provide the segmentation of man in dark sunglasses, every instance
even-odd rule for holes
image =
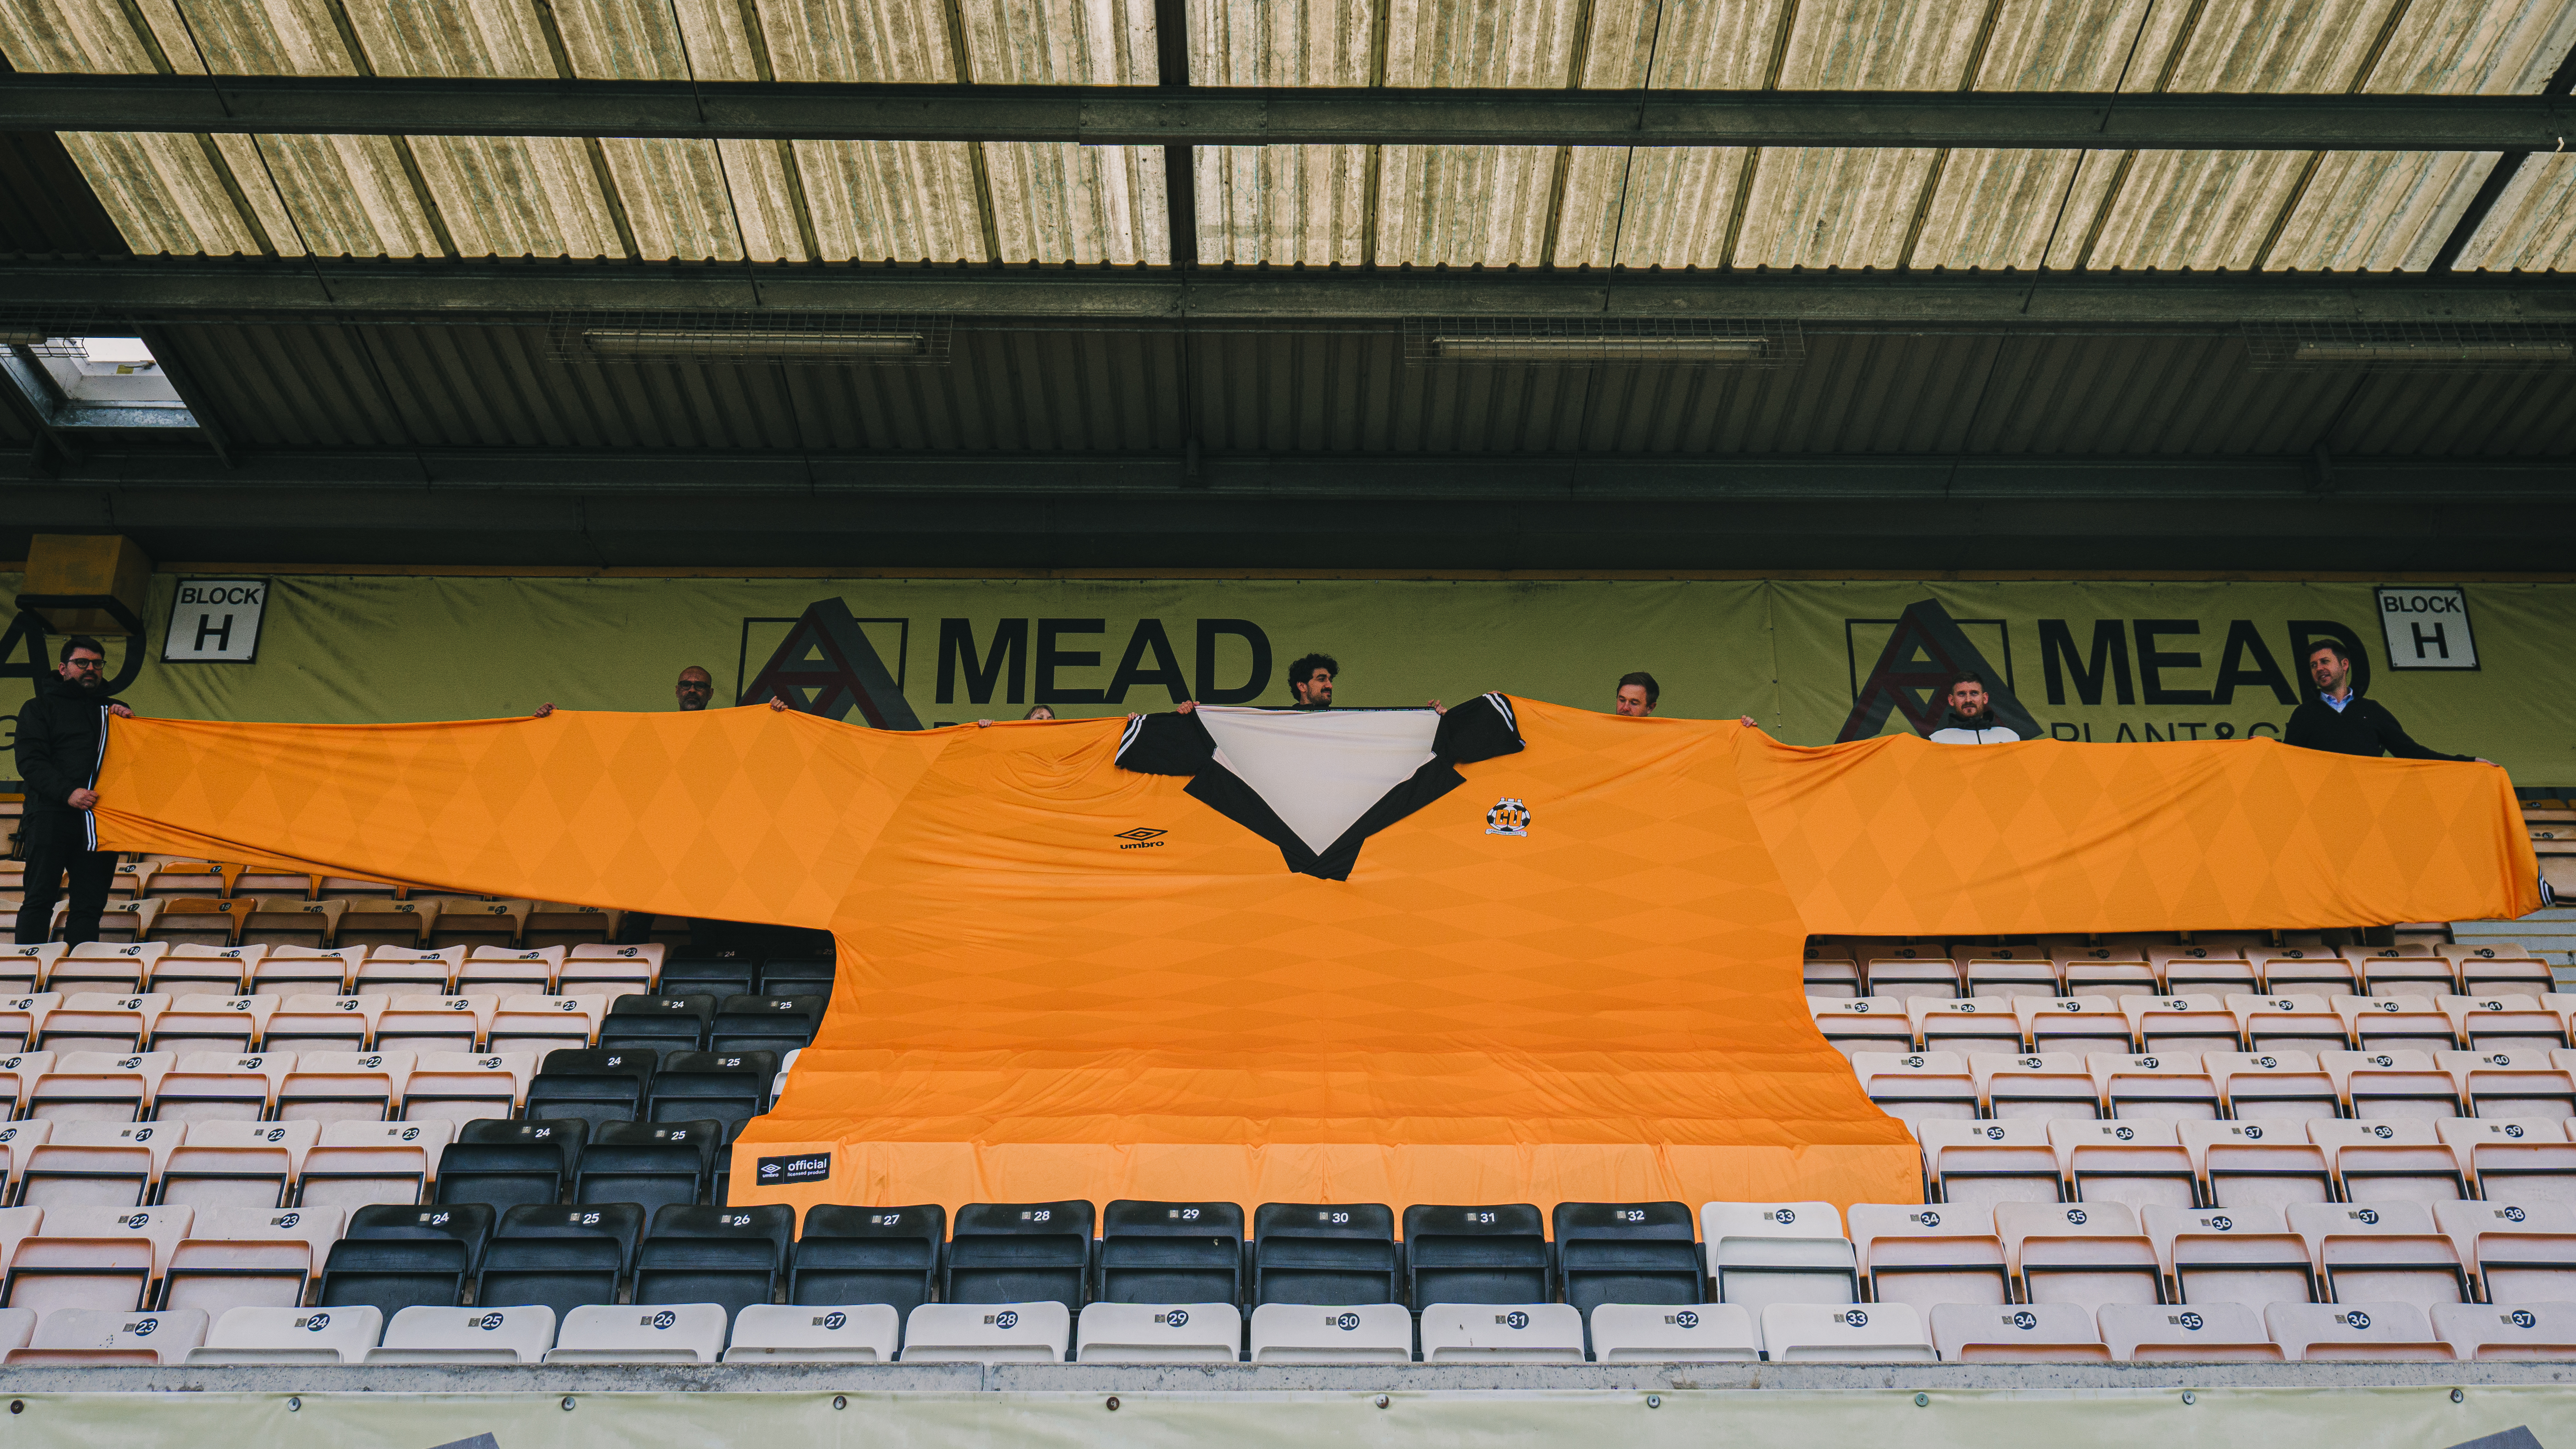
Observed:
[[[103,646],[92,637],[76,635],[66,639],[58,672],[36,678],[36,694],[19,712],[15,754],[26,793],[20,828],[24,895],[14,931],[17,944],[36,944],[49,940],[52,914],[68,877],[71,900],[62,939],[73,944],[96,940],[116,861],[114,853],[96,850],[92,814],[101,797],[91,788],[102,756],[106,716],[132,717],[130,708],[107,697]]]

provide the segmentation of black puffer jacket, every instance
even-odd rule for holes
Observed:
[[[95,776],[103,741],[106,693],[87,691],[54,674],[38,676],[35,694],[19,712],[15,751],[18,772],[26,788],[26,812],[30,817],[73,812],[67,798],[73,790],[89,786]]]

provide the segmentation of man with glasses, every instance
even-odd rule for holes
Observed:
[[[711,673],[702,667],[693,665],[682,670],[674,690],[679,708],[683,712],[703,711],[710,705],[713,689]],[[785,710],[791,707],[784,694],[774,694],[768,703],[773,710]],[[550,702],[540,706],[532,715],[536,718],[545,718],[555,711],[556,706]]]
[[[74,944],[95,940],[117,860],[113,853],[92,849],[95,834],[91,814],[100,798],[91,787],[102,755],[107,714],[131,718],[131,709],[106,697],[103,647],[95,638],[75,635],[66,641],[58,674],[37,676],[35,695],[19,712],[15,751],[26,800],[20,830],[24,894],[14,933],[18,945],[46,942],[53,910],[67,875],[71,898],[63,939]]]

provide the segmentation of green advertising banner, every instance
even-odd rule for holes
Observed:
[[[1017,717],[1040,703],[1067,717],[1168,709],[1182,699],[1284,705],[1289,662],[1313,650],[1339,661],[1337,704],[1389,707],[1495,690],[1608,710],[1621,674],[1645,669],[1660,680],[1664,715],[1753,718],[1780,738],[1802,745],[1939,727],[1941,684],[1954,669],[1976,669],[1997,684],[1999,715],[2030,733],[2072,743],[2275,737],[2306,690],[2300,657],[2315,640],[2339,639],[2358,659],[2364,688],[2431,749],[2494,758],[2535,788],[2576,782],[2576,694],[2564,644],[2576,630],[2576,583],[1707,581],[894,579],[164,574],[155,578],[145,640],[109,642],[122,697],[142,713],[210,718],[363,722],[501,716],[537,708],[663,710],[684,665],[708,669],[720,704],[779,693],[835,717],[899,728]],[[48,668],[60,639],[41,639],[22,615],[0,653],[0,707],[15,713],[41,646]]]

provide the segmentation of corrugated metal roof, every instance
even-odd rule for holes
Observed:
[[[1943,453],[2062,455],[2305,453],[2322,441],[2336,453],[2576,454],[2576,388],[2562,369],[2529,375],[2393,376],[2353,371],[2254,371],[2242,340],[2225,336],[2107,337],[1807,333],[1804,365],[1790,369],[1407,365],[1396,330],[1178,333],[959,329],[950,367],[581,366],[551,361],[543,328],[460,326],[396,328],[187,326],[166,333],[239,446],[256,449],[537,447],[1114,453],[1176,450],[1191,433],[1217,452],[1742,454]]]
[[[2429,265],[2494,163],[2487,155],[2100,153],[1343,146],[1205,149],[1195,168],[1199,255],[1204,261],[1277,265],[2404,269]],[[1170,258],[1159,149],[1001,144],[79,135],[64,142],[137,252],[301,255],[1164,263]],[[2535,93],[2576,45],[2576,6],[2561,0],[1848,0],[1202,0],[1189,6],[1192,79],[1199,84],[1985,90]],[[19,0],[0,9],[0,46],[19,70],[1144,84],[1158,79],[1153,0],[51,0]],[[2535,160],[2458,265],[2561,269],[2576,239],[2559,166]]]

